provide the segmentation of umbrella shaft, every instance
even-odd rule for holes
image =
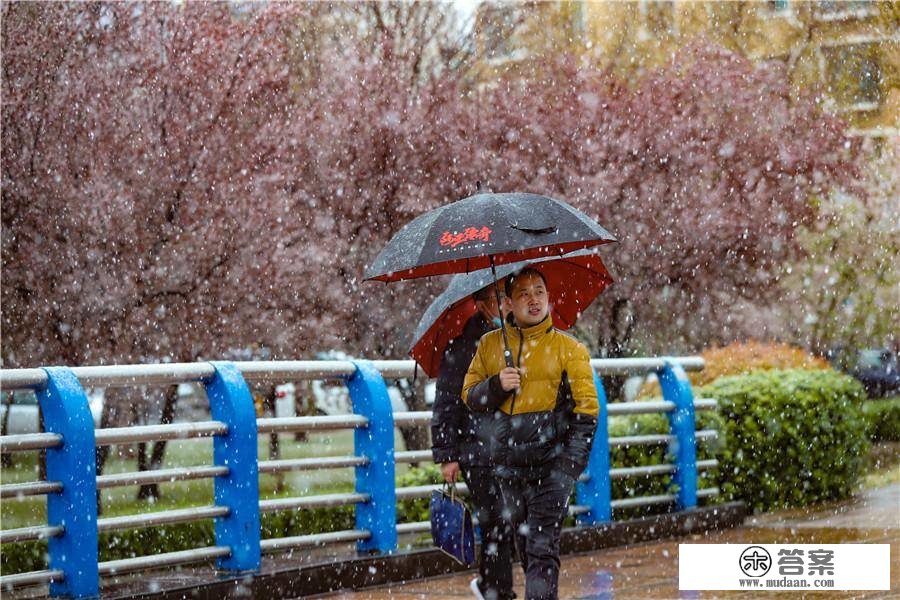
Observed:
[[[508,339],[505,323],[501,322],[501,330],[504,346],[504,356],[507,367],[513,367],[515,366],[513,361]],[[493,284],[494,292],[497,304],[497,309],[501,316],[501,321],[503,316],[495,266],[492,254],[489,258],[493,279]]]

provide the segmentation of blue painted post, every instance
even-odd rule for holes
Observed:
[[[694,396],[687,375],[680,365],[666,361],[665,366],[657,372],[664,399],[675,404],[675,410],[668,414],[671,433],[675,438],[670,447],[675,463],[675,473],[672,481],[677,488],[677,509],[682,510],[697,507],[697,477]]]
[[[204,384],[209,401],[213,419],[223,422],[228,426],[228,433],[214,437],[214,464],[230,468],[228,475],[216,477],[214,483],[215,502],[217,506],[227,506],[230,512],[227,516],[215,518],[216,545],[231,547],[231,555],[217,560],[217,568],[236,572],[257,570],[261,564],[259,497],[256,415],[252,396],[246,383],[236,366],[228,362],[211,362],[216,374]]]
[[[600,379],[594,371],[594,377],[599,407],[598,419],[589,461],[585,472],[589,477],[586,482],[579,482],[576,486],[576,504],[590,506],[589,512],[577,516],[577,521],[583,525],[597,525],[610,522],[612,518],[611,503],[610,456],[608,425],[607,400],[604,387]]]
[[[62,482],[62,491],[47,495],[48,525],[64,527],[63,534],[48,540],[50,570],[61,570],[64,574],[63,581],[50,584],[50,595],[80,598],[99,596],[96,476],[96,450],[93,420],[85,392],[73,372],[65,367],[43,368],[48,377],[47,387],[36,392],[43,416],[45,431],[60,434],[63,438],[63,445],[46,451],[46,480]]]
[[[346,379],[354,412],[367,418],[369,422],[367,427],[356,427],[354,434],[355,455],[369,459],[367,464],[355,467],[356,483],[356,493],[369,494],[369,502],[357,503],[355,513],[357,529],[371,531],[371,538],[358,542],[357,549],[361,552],[375,551],[389,554],[397,549],[394,444],[394,429],[391,402],[383,377],[369,361],[354,361],[356,372]]]

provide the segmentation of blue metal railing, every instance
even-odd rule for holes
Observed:
[[[4,497],[22,494],[47,494],[48,526],[0,531],[2,543],[49,538],[49,570],[0,577],[0,587],[49,582],[52,596],[92,597],[98,595],[100,575],[215,558],[220,569],[235,572],[256,571],[261,565],[261,554],[283,548],[355,540],[359,551],[389,553],[398,549],[398,532],[425,531],[427,524],[397,524],[397,499],[428,496],[432,487],[395,488],[395,465],[398,460],[422,459],[421,453],[395,453],[394,428],[400,423],[428,422],[430,413],[393,413],[384,375],[412,374],[412,361],[357,361],[351,362],[216,363],[6,370],[0,371],[0,389],[37,389],[47,433],[0,437],[0,451],[47,448],[47,481],[0,486]],[[697,403],[683,368],[702,369],[702,360],[690,357],[674,359],[630,359],[592,360],[592,366],[604,373],[655,372],[660,380],[664,401],[608,406],[601,381],[594,371],[600,407],[597,430],[587,469],[576,486],[576,505],[570,508],[582,527],[610,522],[614,508],[674,501],[680,511],[696,507],[698,501],[696,439],[711,432],[696,432],[694,407],[711,408],[709,401]],[[147,478],[148,473],[95,477],[95,445],[210,435],[214,438],[214,466],[172,470],[172,479],[214,477],[215,506],[98,520],[96,490]],[[86,382],[124,385],[139,383],[169,384],[184,381],[200,381],[207,391],[213,422],[94,430],[83,386]],[[283,419],[257,419],[247,381],[343,377],[356,417],[298,417]],[[214,517],[216,546],[190,551],[98,563],[97,548],[98,531],[193,520]],[[355,457],[259,462],[256,437],[262,432],[354,428]],[[259,473],[305,468],[330,468],[355,467],[355,493],[259,501]],[[355,530],[261,541],[260,512],[342,504],[355,504]],[[609,439],[608,415],[641,412],[668,412],[671,435]],[[672,473],[676,494],[638,499],[612,500],[611,478],[652,473]],[[610,469],[610,446],[667,443],[675,462],[672,466]],[[715,466],[713,461],[705,461],[704,468]],[[715,489],[701,492],[713,496]]]

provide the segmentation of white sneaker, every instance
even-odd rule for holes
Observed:
[[[478,576],[471,581],[470,585],[470,589],[472,590],[474,597],[478,600],[486,600],[482,593],[478,584]]]

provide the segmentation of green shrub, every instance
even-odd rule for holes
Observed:
[[[720,378],[712,384],[696,391],[698,396],[717,398],[720,413],[724,418],[725,445],[720,456],[721,489],[725,499],[741,499],[757,511],[802,506],[849,497],[863,473],[868,450],[868,441],[862,407],[866,397],[862,386],[853,378],[828,370],[785,370],[752,373],[748,375]]]
[[[863,405],[863,410],[868,423],[870,439],[874,442],[900,441],[900,396],[882,400],[870,400]]]
[[[673,493],[678,490],[671,483],[671,474],[621,478],[612,480],[612,498],[617,499]],[[609,437],[615,437],[661,434],[670,434],[668,419],[664,414],[645,414],[647,415],[616,416],[609,419]],[[652,446],[611,447],[610,460],[612,468],[648,466],[673,463],[673,457],[669,455],[667,445],[656,445]],[[697,443],[697,460],[704,460],[716,458],[721,454],[722,438],[718,438]],[[707,429],[721,431],[723,427],[721,416],[713,412],[702,411],[696,413],[696,430]],[[659,506],[648,506],[632,509],[618,510],[613,514],[616,519],[630,518],[659,511]],[[698,480],[698,490],[719,485],[716,470],[700,472]],[[717,502],[717,498],[710,501]]]

